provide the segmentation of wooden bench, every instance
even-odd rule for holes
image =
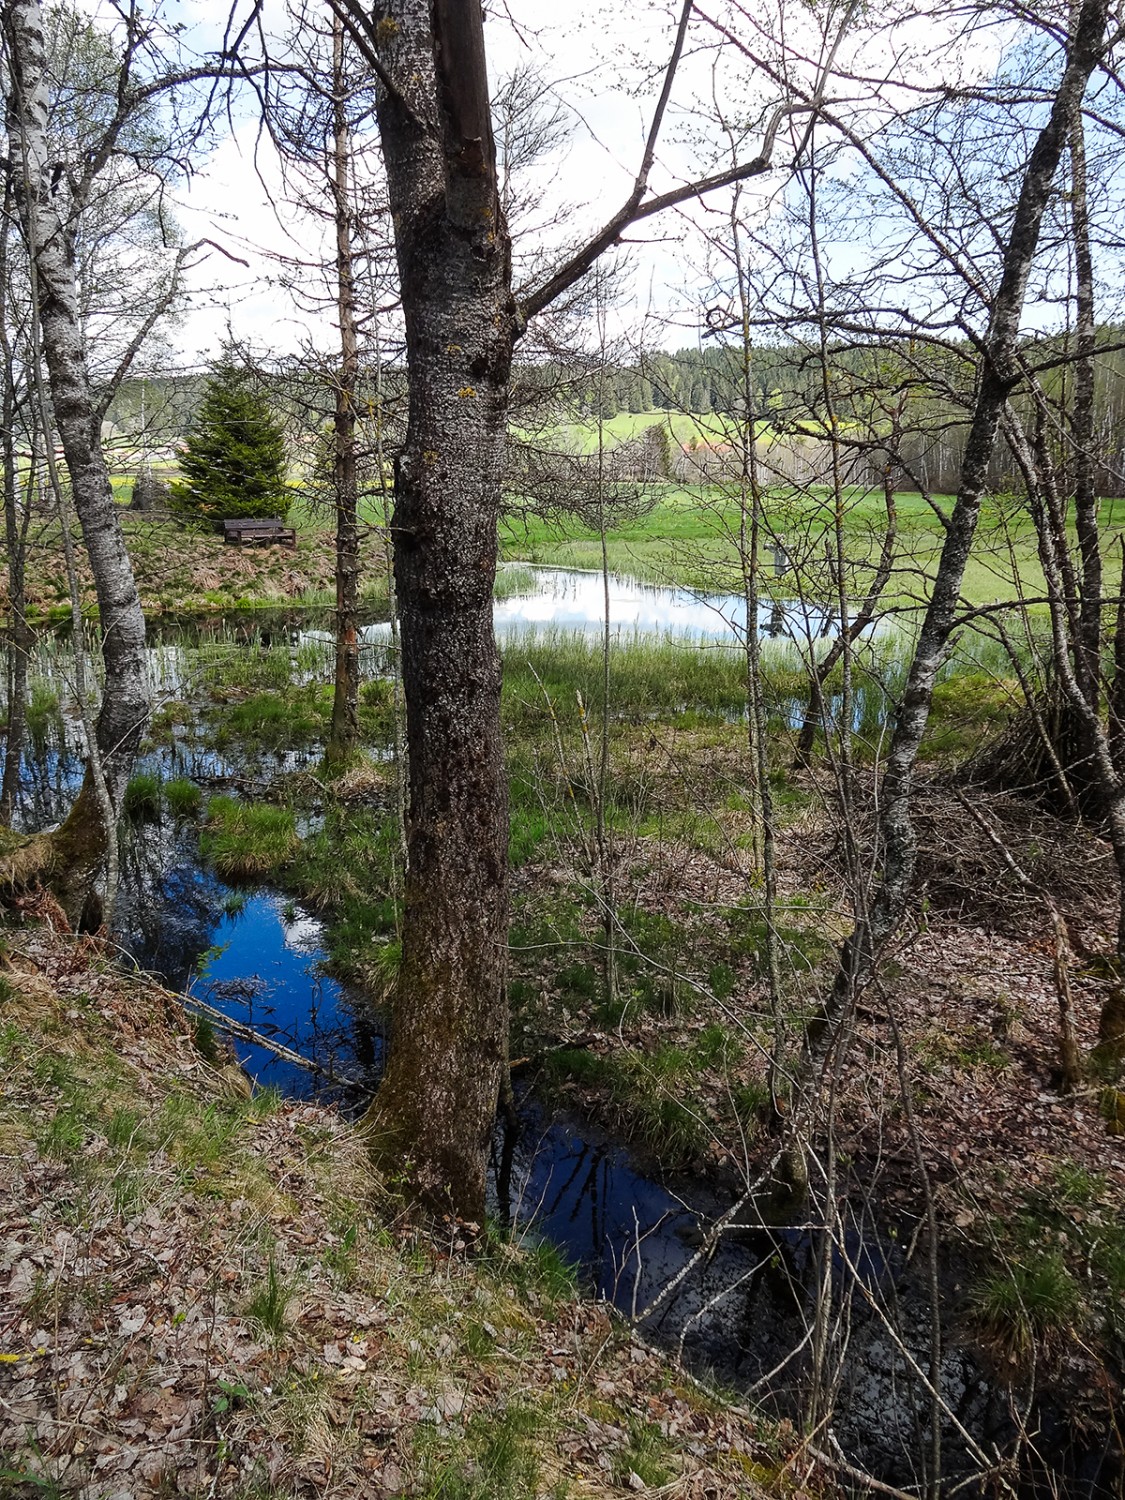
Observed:
[[[225,519],[223,525],[224,541],[228,544],[242,545],[248,543],[272,544],[276,542],[296,548],[296,529],[285,526],[282,518],[252,519]]]

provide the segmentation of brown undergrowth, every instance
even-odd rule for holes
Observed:
[[[441,1496],[451,1500],[613,1495],[645,1490],[701,1500],[799,1492],[809,1479],[791,1439],[702,1392],[597,1305],[578,1298],[553,1253],[479,1237],[457,1224],[426,1234],[396,1216],[388,1189],[374,1180],[358,1133],[330,1110],[248,1091],[238,1070],[206,1061],[174,996],[114,968],[95,944],[28,926],[5,929],[0,1035],[5,1083],[0,1119],[3,1226],[0,1261],[0,1494],[124,1500],[124,1496]]]
[[[126,514],[121,517],[146,617],[170,611],[228,609],[242,605],[280,605],[331,589],[334,577],[334,549],[321,529],[306,528],[299,532],[297,547],[271,546],[238,547],[225,545],[222,536],[189,528],[172,520],[159,520]],[[27,602],[32,617],[69,613],[69,590],[58,536],[48,530],[30,546],[27,567]],[[94,609],[95,597],[83,549],[79,548],[77,558],[84,602]],[[373,550],[365,565],[368,577],[378,580],[383,572]],[[0,579],[0,614],[7,613],[6,582]],[[365,554],[379,544],[367,537],[362,548]]]
[[[1124,1081],[1098,1032],[1117,969],[1098,956],[1111,952],[1115,907],[1113,868],[1105,846],[1090,833],[1011,796],[972,792],[973,817],[954,791],[935,780],[917,789],[918,895],[912,914],[856,1008],[816,1142],[821,1151],[831,1137],[841,1202],[888,1245],[926,1245],[926,1198],[932,1198],[945,1268],[947,1335],[998,1357],[1004,1376],[1022,1379],[1038,1360],[1040,1377],[1083,1388],[1100,1421],[1117,1400],[1125,1365],[1125,1230],[1118,1210],[1125,1197]],[[647,1157],[696,1183],[704,1172],[737,1186],[762,1171],[778,1141],[768,1128],[767,1054],[775,1034],[764,981],[761,894],[749,849],[738,859],[665,840],[621,839],[616,879],[625,930],[618,947],[628,959],[632,930],[659,962],[621,966],[616,1004],[608,1005],[594,916],[570,933],[567,968],[553,974],[542,964],[528,1013],[557,1040],[541,1072],[563,1098],[639,1143]],[[838,808],[808,798],[784,823],[777,839],[782,1025],[790,1065],[809,1008],[830,982],[849,921]],[[1061,1075],[1058,935],[1036,890],[1047,891],[1068,924],[1066,975],[1083,1078],[1075,1089]],[[565,910],[563,892],[577,890],[572,872],[540,868],[524,870],[516,899]],[[861,864],[870,865],[874,809],[860,790],[853,817]],[[1033,888],[1016,877],[997,844],[1009,850]]]

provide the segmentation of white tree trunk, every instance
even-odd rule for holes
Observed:
[[[8,57],[9,158],[17,181],[21,224],[32,263],[53,414],[71,482],[73,500],[96,587],[106,681],[95,733],[110,800],[117,809],[151,710],[145,650],[145,623],[100,441],[100,423],[89,375],[75,269],[74,228],[82,205],[70,203],[60,182],[53,187],[48,138],[49,86],[40,0],[6,0],[3,11]],[[59,860],[66,884],[73,890],[93,880],[110,836],[89,769],[82,791],[59,837]]]

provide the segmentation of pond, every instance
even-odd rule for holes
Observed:
[[[744,1225],[701,1256],[704,1229],[730,1202],[698,1182],[664,1182],[642,1168],[616,1141],[579,1119],[548,1113],[528,1094],[521,1099],[519,1131],[496,1126],[490,1193],[494,1213],[519,1231],[548,1237],[581,1266],[590,1285],[701,1371],[714,1373],[783,1414],[796,1415],[810,1376],[809,1347],[820,1243],[810,1229]],[[117,934],[129,957],[237,1028],[231,1043],[250,1076],[291,1096],[328,1100],[352,1115],[362,1112],[377,1086],[386,1045],[382,1017],[369,998],[331,973],[325,930],[316,913],[271,887],[239,887],[220,880],[200,856],[198,823],[162,807],[158,815],[131,821],[124,840]],[[863,1211],[845,1222],[839,1244],[829,1252],[841,1294],[836,1308],[851,1330],[834,1431],[844,1450],[887,1483],[914,1486],[928,1414],[908,1359],[925,1362],[930,1330],[926,1277],[901,1251],[916,1226]],[[158,620],[150,631],[150,663],[159,702],[185,705],[139,766],[166,781],[183,776],[210,790],[259,793],[276,774],[314,767],[321,747],[246,755],[212,744],[190,701],[218,657],[253,666],[267,682],[275,657],[285,665],[285,683],[325,681],[332,662],[328,623],[296,612],[185,622]],[[66,641],[45,637],[38,646],[31,675],[60,698],[59,711],[41,715],[25,760],[19,818],[26,828],[48,827],[64,814],[82,775],[81,738],[67,704]],[[670,634],[688,641],[736,641],[746,614],[738,596],[708,596],[613,580],[610,601],[611,627],[629,638]],[[496,602],[497,635],[510,639],[541,630],[602,631],[601,575],[538,568]],[[947,1420],[950,1487],[961,1480],[975,1493],[954,1423],[963,1424],[981,1445],[1009,1445],[1015,1433],[1005,1395],[956,1338],[946,1339],[940,1385],[954,1415]],[[1111,1466],[1100,1451],[1068,1433],[1065,1414],[1043,1407],[1038,1413],[1071,1497],[1092,1500],[1114,1493]],[[807,641],[834,629],[829,612],[791,604],[763,606],[758,629],[777,641]],[[387,670],[387,623],[369,620],[364,630],[366,675]],[[1049,1481],[1030,1473],[1020,1493],[1038,1499]],[[956,1267],[946,1269],[941,1295],[955,1305]],[[898,1345],[872,1308],[892,1314]]]
[[[648,584],[610,574],[608,582],[608,617],[612,636],[674,638],[695,641],[740,641],[745,635],[746,601],[741,594],[703,592],[680,587]],[[566,569],[536,568],[519,570],[531,574],[528,589],[497,600],[494,615],[498,639],[542,630],[574,631],[601,636],[606,620],[606,582],[600,573]],[[837,634],[839,613],[823,604],[766,600],[758,608],[758,634],[808,644]]]

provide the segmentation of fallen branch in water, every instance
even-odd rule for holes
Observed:
[[[265,1049],[280,1059],[321,1076],[334,1083],[342,1084],[374,1097],[374,1090],[352,1078],[340,1075],[328,1068],[255,1030],[251,1027],[230,1017],[220,1010],[195,996],[185,993],[178,997],[185,1010],[197,1012],[212,1023],[240,1041]]]

